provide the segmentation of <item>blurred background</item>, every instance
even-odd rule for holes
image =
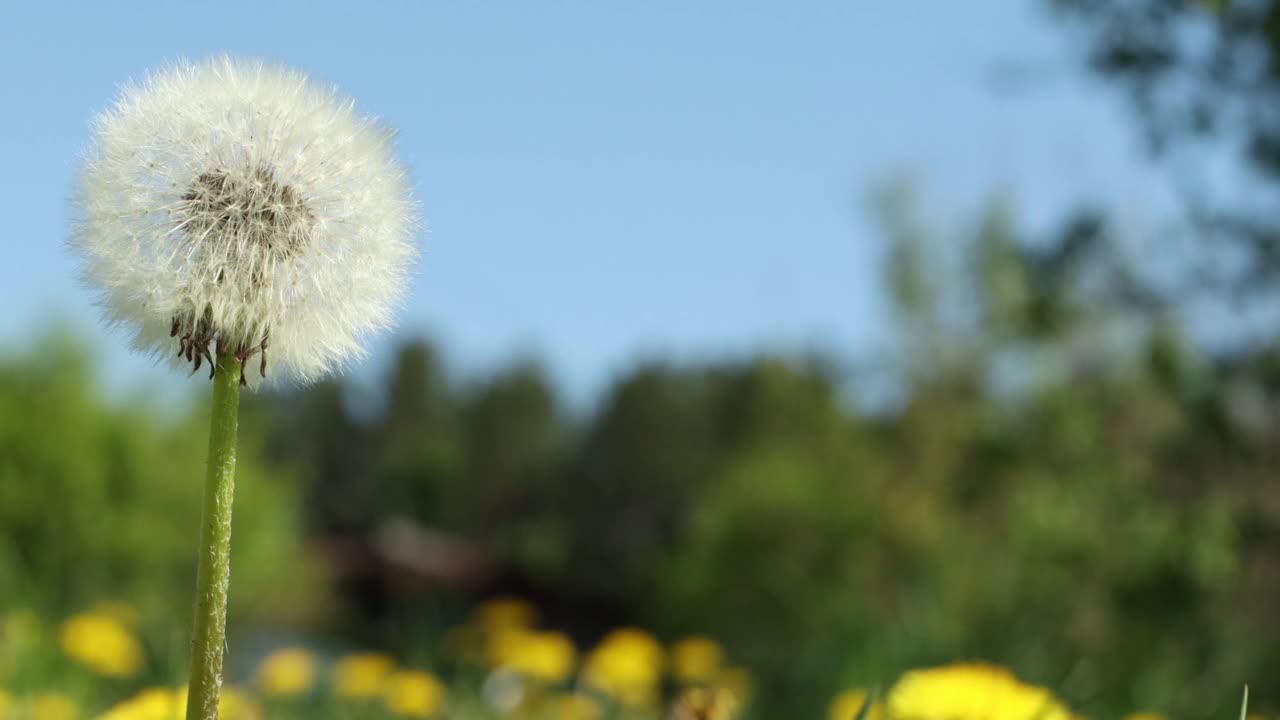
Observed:
[[[180,682],[193,592],[209,384],[132,354],[123,336],[103,327],[63,245],[80,149],[121,84],[169,60],[224,52],[281,61],[336,85],[393,128],[428,222],[418,274],[396,335],[377,341],[371,360],[346,378],[246,395],[236,503],[230,681],[263,683],[259,662],[295,645],[322,658],[368,648],[450,679],[493,660],[473,643],[486,614],[510,612],[589,651],[613,628],[635,627],[663,644],[691,636],[713,640],[716,672],[735,672],[754,717],[819,717],[842,688],[888,686],[905,669],[969,659],[1001,664],[1093,718],[1147,709],[1185,717],[1228,716],[1247,681],[1260,712],[1280,711],[1280,194],[1280,1],[1230,0],[600,3],[571,0],[547,3],[6,3],[0,37],[5,255],[0,273],[0,613],[0,688],[82,687],[102,707],[145,685]],[[99,685],[75,659],[60,621],[88,615],[127,617],[145,660]],[[506,697],[480,669],[483,698]]]

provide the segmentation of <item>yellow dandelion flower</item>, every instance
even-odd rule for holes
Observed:
[[[485,661],[490,668],[501,668],[506,666],[512,656],[517,652],[518,647],[532,631],[521,627],[496,628],[486,633],[485,650]]]
[[[737,708],[737,701],[729,691],[721,689],[692,688],[683,693],[673,709],[672,716],[674,720],[731,720],[735,715]]]
[[[111,708],[96,720],[181,720],[186,717],[187,688],[146,688]],[[263,720],[262,710],[252,698],[242,690],[228,686],[221,690],[219,705],[219,717],[223,720]]]
[[[385,700],[388,708],[396,715],[412,718],[428,718],[442,709],[447,698],[447,690],[444,684],[432,674],[420,671],[403,671],[392,675],[388,680]]]
[[[72,617],[62,624],[59,637],[61,648],[67,656],[91,669],[100,675],[113,678],[127,678],[136,675],[143,665],[143,649],[130,629],[115,618],[104,614],[86,613]]]
[[[180,705],[180,696],[171,689],[163,688],[148,688],[119,703],[100,716],[97,720],[177,720],[185,716],[185,700]]]
[[[387,680],[395,670],[395,661],[385,654],[373,653],[357,653],[340,658],[335,664],[332,672],[333,690],[338,696],[350,699],[360,699],[377,698],[383,695]]]
[[[683,639],[672,645],[669,654],[671,673],[678,681],[685,683],[703,683],[711,681],[720,669],[724,654],[722,648],[713,640],[704,636],[691,636]]]
[[[30,705],[31,720],[76,720],[79,715],[78,706],[68,697],[59,693],[50,692],[36,695],[32,697]]]
[[[257,669],[257,682],[265,694],[276,697],[288,697],[301,695],[310,690],[314,684],[316,672],[316,663],[310,652],[300,648],[284,648],[276,651],[264,658]]]
[[[600,703],[594,698],[588,695],[580,693],[567,693],[552,698],[551,704],[554,709],[553,717],[559,720],[598,720],[604,715]]]
[[[908,672],[896,684],[887,696],[885,704],[889,715],[897,720],[1023,720],[1030,718],[1041,720],[1074,720],[1071,712],[1046,689],[1024,684],[1004,668],[980,663],[961,663],[942,667]]]
[[[572,640],[565,634],[558,632],[517,632],[504,633],[505,638],[497,651],[494,666],[515,671],[529,678],[546,683],[556,683],[567,679],[572,673],[576,662],[577,652]]]
[[[857,688],[842,691],[832,702],[829,711],[829,720],[856,720],[869,698],[868,690]],[[883,713],[880,703],[876,702],[868,710],[866,717],[870,720],[881,720]]]
[[[537,622],[538,616],[536,609],[529,603],[519,598],[503,596],[490,599],[480,605],[477,609],[475,615],[477,620],[482,627],[491,631],[506,628],[530,628]]]
[[[593,650],[586,663],[586,679],[592,685],[629,705],[652,705],[657,698],[663,665],[663,649],[660,643],[649,634],[637,629],[620,629],[612,632]]]

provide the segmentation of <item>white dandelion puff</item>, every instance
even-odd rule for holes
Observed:
[[[176,357],[197,369],[216,352],[234,352],[243,366],[255,355],[260,375],[280,378],[309,382],[363,357],[366,337],[387,328],[404,291],[415,250],[416,210],[403,169],[392,156],[391,132],[356,111],[353,102],[296,71],[223,57],[196,64],[181,62],[124,89],[113,107],[96,117],[94,138],[85,156],[76,203],[78,218],[70,245],[81,258],[84,279],[101,293],[100,302],[109,321],[130,328],[139,350]]]

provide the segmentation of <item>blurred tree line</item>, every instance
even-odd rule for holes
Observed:
[[[1280,591],[1280,456],[1280,357],[1268,343],[1217,357],[1187,340],[1174,312],[1131,303],[1134,263],[1102,215],[1085,210],[1046,236],[1029,236],[998,197],[967,227],[940,232],[925,222],[908,185],[888,185],[876,201],[890,250],[885,273],[900,332],[892,354],[863,365],[821,355],[755,357],[696,364],[643,361],[616,379],[593,408],[572,410],[536,362],[520,362],[482,377],[452,378],[431,343],[407,342],[377,388],[331,381],[291,391],[247,394],[237,501],[235,603],[240,628],[317,623],[370,644],[437,653],[440,625],[489,592],[520,592],[586,643],[613,624],[640,624],[668,637],[708,632],[759,675],[763,717],[813,716],[839,686],[887,684],[904,668],[970,657],[1005,663],[1029,679],[1054,687],[1079,710],[1102,716],[1150,706],[1194,718],[1225,712],[1247,680],[1261,709],[1280,694],[1280,626],[1272,620]],[[191,592],[204,414],[104,401],[92,380],[85,348],[55,337],[29,353],[0,361],[0,577],[4,600],[68,612],[104,599],[127,600],[173,627],[184,619]]]
[[[272,461],[301,469],[311,533],[378,538],[388,517],[402,517],[475,553],[476,574],[427,573],[427,589],[457,582],[464,594],[513,589],[533,597],[584,634],[618,622],[641,624],[668,635],[710,632],[761,674],[769,717],[814,713],[840,684],[886,684],[904,667],[970,657],[1002,662],[1059,690],[1081,709],[1106,714],[1149,706],[1201,717],[1229,708],[1246,680],[1259,698],[1280,697],[1280,627],[1270,620],[1280,596],[1280,495],[1274,487],[1280,359],[1267,345],[1226,357],[1206,355],[1185,337],[1174,313],[1145,298],[1129,257],[1101,214],[1084,209],[1047,237],[1026,237],[1008,205],[997,199],[963,232],[937,232],[923,222],[908,185],[889,185],[876,201],[891,250],[886,274],[901,333],[894,353],[862,369],[829,357],[760,357],[695,365],[645,361],[620,377],[588,413],[570,412],[539,366],[525,361],[467,383],[449,377],[435,348],[419,341],[405,345],[375,399],[333,382],[262,400]],[[411,616],[425,596],[382,574],[353,595],[364,613]],[[890,385],[889,401],[863,403],[859,388]]]

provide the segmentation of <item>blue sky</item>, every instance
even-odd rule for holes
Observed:
[[[168,60],[224,52],[275,59],[342,87],[363,109],[398,129],[400,153],[413,172],[430,230],[400,334],[429,334],[443,343],[454,368],[464,376],[499,365],[515,354],[539,356],[572,392],[586,397],[639,357],[704,358],[770,350],[823,348],[852,357],[883,347],[890,333],[877,270],[881,245],[864,203],[874,183],[905,172],[918,179],[933,225],[962,221],[991,192],[1008,192],[1030,225],[1046,223],[1085,198],[1120,207],[1140,221],[1165,203],[1166,185],[1144,159],[1121,97],[1083,76],[1067,37],[1035,0],[859,2],[654,1],[402,2],[8,3],[0,36],[4,153],[0,182],[7,218],[8,262],[0,263],[0,348],[13,348],[52,319],[69,320],[98,341],[104,370],[114,383],[140,388],[162,382],[171,371],[130,355],[122,338],[98,329],[95,312],[62,245],[67,229],[67,200],[92,113],[108,104],[122,82]],[[386,364],[391,340],[378,343],[368,374]]]

